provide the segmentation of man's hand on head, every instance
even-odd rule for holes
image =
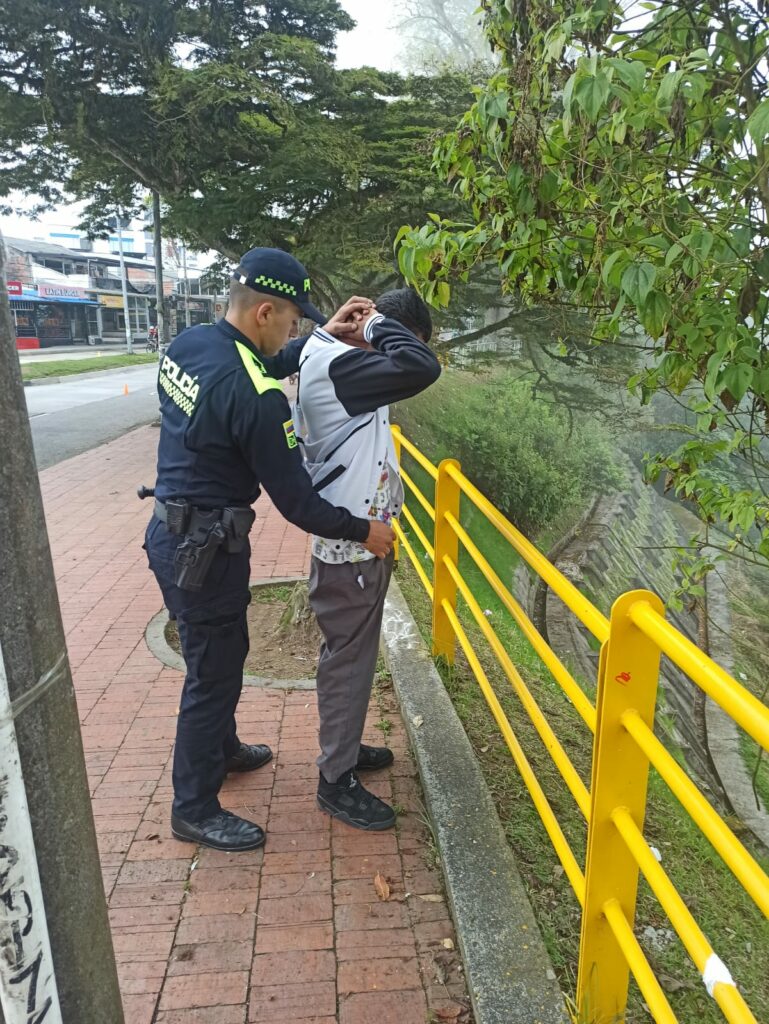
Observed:
[[[353,296],[339,309],[323,327],[326,332],[341,340],[353,340],[360,332],[360,340],[363,340],[361,324],[365,322],[375,310],[374,304],[371,299]]]

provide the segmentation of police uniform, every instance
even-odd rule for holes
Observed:
[[[265,836],[259,826],[221,811],[217,796],[226,771],[256,768],[272,757],[268,747],[243,745],[237,736],[235,716],[249,644],[245,611],[250,601],[248,528],[253,520],[252,505],[264,489],[285,518],[307,532],[365,542],[370,524],[319,498],[304,467],[287,400],[276,378],[296,371],[305,338],[290,343],[270,361],[224,318],[215,324],[188,328],[176,338],[161,361],[158,382],[162,419],[158,450],[155,512],[146,530],[145,549],[169,611],[176,620],[187,670],[181,698],[174,755],[172,830],[177,837],[225,849],[249,849],[262,844]],[[308,301],[309,281],[302,265],[280,250],[256,249],[245,255],[234,277],[255,290],[288,298],[317,323],[325,319]]]

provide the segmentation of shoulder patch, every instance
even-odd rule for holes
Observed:
[[[297,441],[294,424],[292,418],[283,423],[283,427],[287,442],[288,448],[291,449],[296,448],[298,443]]]

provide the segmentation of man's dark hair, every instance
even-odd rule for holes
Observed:
[[[413,288],[403,288],[385,292],[375,300],[377,311],[397,321],[409,330],[418,335],[426,342],[430,341],[433,330],[433,326],[429,308]]]

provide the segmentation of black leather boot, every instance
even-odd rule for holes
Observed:
[[[354,828],[370,831],[386,830],[395,824],[396,814],[390,806],[365,789],[358,780],[355,769],[351,769],[340,777],[336,783],[330,783],[320,774],[317,798],[319,808],[333,817]]]
[[[240,748],[225,763],[225,773],[238,772],[248,772],[259,768],[272,760],[273,755],[269,746],[261,744],[251,745],[241,743]]]
[[[235,852],[253,850],[263,845],[266,837],[261,827],[226,810],[221,810],[214,815],[197,822],[188,822],[172,814],[171,821],[171,831],[175,838],[222,851]]]
[[[355,767],[355,771],[377,770],[384,768],[392,764],[394,760],[393,751],[386,747],[377,747],[361,744],[357,763]]]

